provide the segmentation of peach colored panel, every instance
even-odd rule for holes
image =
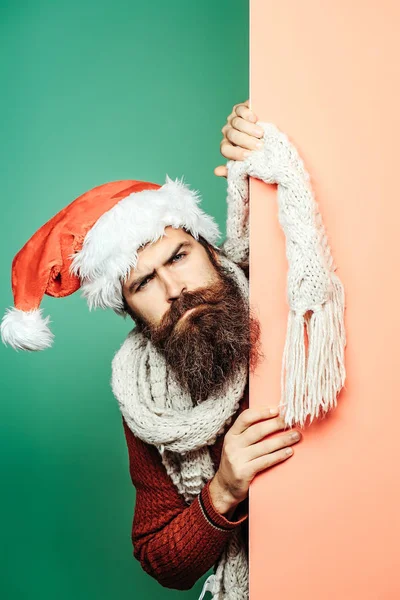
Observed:
[[[346,389],[339,396],[337,409],[303,431],[303,439],[290,459],[259,475],[252,484],[250,495],[250,600],[400,600],[400,282],[400,195],[396,179],[400,172],[400,3],[393,1],[251,0],[250,104],[261,121],[271,121],[288,134],[299,150],[309,170],[336,264],[346,291],[347,373]],[[251,406],[277,405],[280,394],[280,370],[287,321],[285,237],[278,224],[275,187],[251,180],[251,298],[262,320],[265,361],[250,382]]]

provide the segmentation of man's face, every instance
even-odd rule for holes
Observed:
[[[220,391],[224,384],[240,366],[245,364],[253,370],[258,362],[260,329],[258,320],[249,315],[249,310],[235,279],[223,269],[216,252],[211,249],[211,258],[204,246],[183,230],[167,227],[163,238],[139,251],[137,267],[132,269],[122,289],[126,303],[139,331],[143,333],[164,356],[168,365],[172,368],[180,385],[188,390],[194,403],[207,399],[210,394]]]
[[[188,233],[180,228],[166,227],[164,236],[155,243],[147,245],[138,252],[138,261],[136,267],[132,269],[122,289],[126,302],[134,314],[152,327],[157,326],[176,300],[185,292],[208,286],[218,279],[216,271],[210,260],[204,247]]]

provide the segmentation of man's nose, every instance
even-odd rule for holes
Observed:
[[[166,291],[166,295],[167,301],[171,303],[177,299],[183,293],[187,290],[185,283],[180,280],[170,276],[164,278],[164,282]]]

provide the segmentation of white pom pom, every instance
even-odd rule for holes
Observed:
[[[49,321],[49,316],[43,318],[41,314],[41,309],[36,309],[29,311],[25,311],[12,307],[6,311],[1,323],[0,329],[3,343],[12,347],[16,350],[20,349],[30,351],[35,351],[42,350],[51,346],[54,336],[47,325]]]

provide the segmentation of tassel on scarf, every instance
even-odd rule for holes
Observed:
[[[228,231],[230,238],[225,245],[228,250],[235,247],[235,237],[239,241],[243,232],[239,226],[247,221],[242,217],[248,209],[249,196],[248,187],[244,185],[245,176],[249,175],[269,184],[277,184],[278,218],[286,237],[286,253],[289,265],[288,286],[289,316],[281,370],[281,396],[280,407],[287,426],[304,425],[308,416],[311,422],[337,405],[336,398],[345,382],[344,350],[346,343],[344,323],[344,289],[336,273],[322,219],[311,185],[311,179],[297,150],[288,137],[273,124],[258,121],[257,125],[264,129],[263,148],[252,152],[242,161],[231,161],[227,162],[228,174],[228,207],[231,224]]]
[[[344,288],[336,274],[331,273],[332,290],[330,298],[325,302],[302,314],[293,310],[289,312],[286,338],[282,361],[281,378],[281,387],[282,393],[280,406],[284,408],[285,424],[291,427],[295,423],[303,427],[308,416],[311,422],[337,406],[337,393],[343,387],[345,379],[344,350],[346,339],[344,324]],[[306,350],[306,337],[308,346]]]

